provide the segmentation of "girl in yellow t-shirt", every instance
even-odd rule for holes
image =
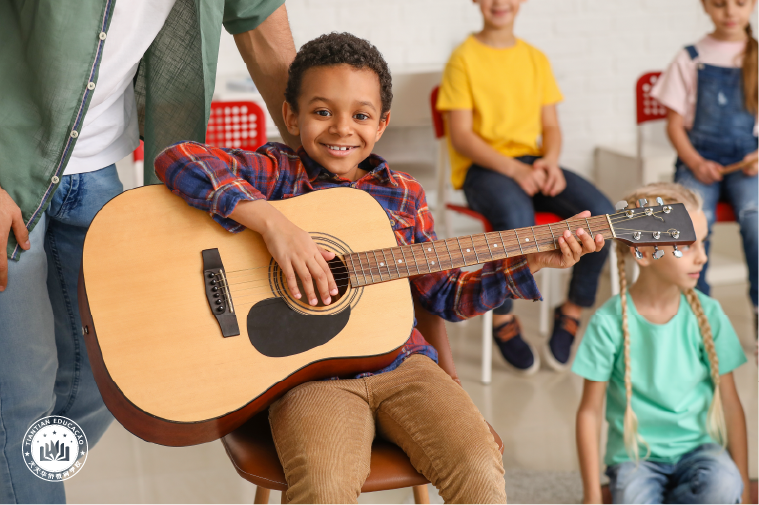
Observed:
[[[485,216],[497,231],[535,225],[535,211],[553,212],[565,219],[589,209],[593,215],[612,213],[614,209],[606,197],[585,179],[559,166],[561,135],[555,104],[563,99],[544,53],[515,37],[513,27],[522,0],[475,0],[479,5],[485,23],[482,31],[468,37],[453,53],[445,69],[436,107],[444,113],[451,161],[453,187],[464,191],[470,207]],[[583,257],[574,269],[566,302],[556,308],[553,334],[545,346],[544,359],[555,370],[566,369],[582,309],[594,305],[598,278],[609,251],[606,246],[600,253]],[[535,349],[522,338],[518,320],[511,314],[513,303],[509,301],[494,311],[494,338],[507,362],[514,370],[527,374],[537,371],[540,361]]]

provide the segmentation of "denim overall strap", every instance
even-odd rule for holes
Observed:
[[[726,165],[740,161],[749,153],[757,149],[757,138],[753,135],[755,120],[754,116],[746,109],[743,90],[742,69],[716,66],[698,62],[697,99],[694,123],[689,133],[691,142],[700,155],[707,159]],[[698,53],[694,45],[685,48],[693,60],[697,61]]]

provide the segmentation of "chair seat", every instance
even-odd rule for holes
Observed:
[[[268,420],[268,410],[253,417],[245,424],[222,439],[226,451],[236,470],[241,477],[256,485],[269,489],[285,491],[287,487],[285,476],[274,445]],[[376,438],[372,447],[370,474],[363,486],[362,492],[368,492],[402,488],[426,484],[428,480],[415,470],[406,454],[395,445]],[[492,427],[488,425],[502,455],[503,443]]]
[[[718,202],[716,210],[716,222],[733,222],[737,220],[732,207],[729,203],[725,202]]]

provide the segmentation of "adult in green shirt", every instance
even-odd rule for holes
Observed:
[[[83,340],[77,300],[77,284],[85,233],[96,212],[122,189],[114,163],[134,150],[142,136],[145,143],[145,182],[156,183],[152,160],[164,147],[181,140],[204,141],[214,85],[222,24],[233,35],[238,48],[277,125],[282,126],[281,109],[289,64],[296,55],[283,0],[94,0],[74,2],[10,1],[0,2],[0,98],[0,244],[8,253],[0,255],[0,503],[65,503],[63,480],[73,472],[51,473],[40,449],[25,443],[25,433],[37,420],[50,415],[63,416],[78,423],[91,446],[98,441],[112,420],[95,385]],[[287,142],[293,142],[284,128],[280,128]]]

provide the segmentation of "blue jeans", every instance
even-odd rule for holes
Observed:
[[[497,231],[526,227],[535,225],[535,212],[551,212],[565,219],[569,218],[584,210],[590,210],[592,215],[600,215],[614,213],[614,208],[607,198],[592,184],[571,171],[562,168],[567,185],[564,191],[553,197],[547,197],[539,193],[531,197],[511,178],[477,165],[472,165],[467,172],[463,188],[470,208],[486,217]],[[595,302],[598,280],[612,244],[609,242],[600,252],[583,256],[574,268],[569,288],[568,300],[582,307],[591,307]],[[513,307],[513,300],[507,299],[502,306],[494,310],[494,314],[510,314]],[[537,158],[530,155],[516,159],[531,165]]]
[[[27,469],[22,456],[22,440],[28,427],[39,418],[51,415],[65,416],[78,423],[86,435],[90,448],[99,440],[113,419],[103,402],[93,377],[83,339],[77,299],[77,286],[85,234],[94,216],[106,202],[123,191],[114,165],[95,172],[63,176],[48,209],[30,235],[31,249],[23,253],[19,261],[9,261],[9,279],[7,289],[0,294],[0,422],[0,503],[65,503],[64,483],[43,481]]]
[[[640,461],[636,468],[635,462],[627,462],[609,466],[606,472],[610,479],[610,488],[613,503],[635,503],[650,504],[654,503],[689,504],[711,503],[720,504],[739,503],[743,489],[743,482],[738,469],[726,450],[716,444],[704,444],[686,454],[675,464],[668,464],[645,461]]]
[[[757,176],[747,177],[741,172],[736,172],[726,175],[721,182],[716,182],[710,185],[704,184],[698,180],[690,169],[686,167],[682,161],[678,159],[676,167],[675,181],[701,195],[704,201],[703,207],[707,220],[710,233],[716,218],[716,208],[719,200],[727,201],[733,208],[739,225],[742,238],[744,253],[748,268],[749,278],[749,295],[755,308],[758,301],[759,250],[758,237],[759,233],[758,206],[759,189]],[[705,279],[708,262],[704,266],[696,287],[708,296],[710,289]],[[708,255],[709,241],[705,244]]]

